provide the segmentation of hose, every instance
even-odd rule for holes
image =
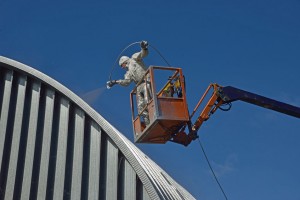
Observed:
[[[114,66],[113,64],[109,77],[110,82],[111,80],[112,73],[116,65],[116,64],[120,58],[124,51],[125,51],[130,47],[136,44],[140,44],[140,42],[134,42],[130,44],[124,48],[118,56],[114,63]]]
[[[161,53],[158,51],[159,50],[152,45],[150,43],[149,46],[155,50],[166,63],[170,68],[171,66]]]
[[[225,111],[229,111],[230,110],[232,106],[231,102],[223,104],[219,107],[220,110]],[[223,106],[229,106],[227,108],[221,107]]]
[[[134,42],[125,47],[118,56],[113,65],[110,73],[109,78],[110,82],[112,80],[111,78],[113,71],[114,70],[117,63],[121,56],[124,52],[125,51],[130,47],[136,44],[139,44],[143,41],[138,41],[140,42]],[[160,54],[159,50],[152,45],[149,44],[150,47],[156,51],[159,55],[165,62],[169,67],[171,66],[161,53]]]

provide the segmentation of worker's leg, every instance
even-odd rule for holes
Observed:
[[[144,85],[146,85],[145,92],[147,92],[147,98],[145,98],[146,103],[148,103],[150,99],[151,101],[152,97],[153,99],[151,86],[150,82],[146,82],[148,83]]]
[[[142,83],[141,85],[137,87],[137,103],[138,111],[139,115],[141,113],[142,118],[143,118],[146,125],[148,125],[150,122],[149,118],[149,114],[147,109],[148,108],[144,109],[147,104],[147,99],[145,99],[145,84]]]

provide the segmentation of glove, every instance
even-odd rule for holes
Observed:
[[[148,42],[146,41],[141,41],[141,43],[140,44],[142,49],[146,50],[148,47]]]
[[[117,84],[117,81],[115,80],[111,80],[107,82],[107,89],[109,89],[116,84]]]

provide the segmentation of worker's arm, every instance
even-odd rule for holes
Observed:
[[[141,51],[136,53],[132,55],[132,58],[137,61],[141,61],[142,59],[148,55],[148,49],[142,49]]]
[[[117,80],[116,83],[122,86],[128,86],[133,80],[130,75],[129,71],[127,71],[124,76],[124,79]]]
[[[141,51],[136,53],[132,55],[132,58],[137,61],[142,61],[142,59],[148,55],[148,43],[147,41],[143,41],[140,43],[141,47]]]

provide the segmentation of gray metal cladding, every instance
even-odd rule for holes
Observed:
[[[44,74],[30,67],[16,61],[0,56],[0,196],[0,200],[25,199],[48,199],[70,199],[74,200],[87,199],[122,199],[126,200],[169,199],[194,199],[194,197],[178,184],[172,178],[94,110],[76,95],[56,81]]]

